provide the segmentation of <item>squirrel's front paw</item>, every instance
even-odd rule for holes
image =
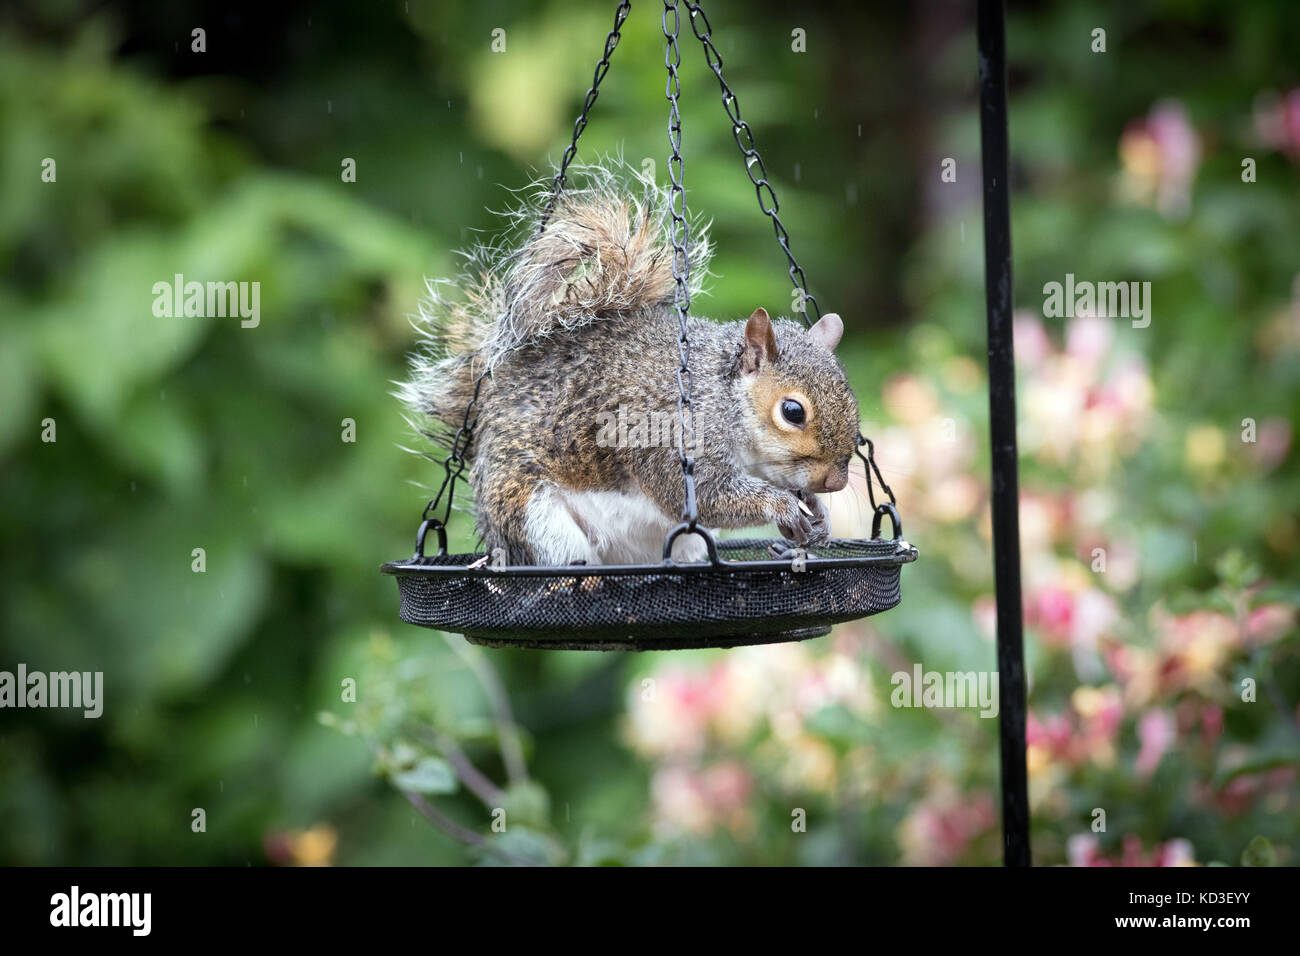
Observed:
[[[781,534],[799,547],[816,547],[824,545],[830,541],[829,517],[823,505],[815,495],[802,492],[790,493],[790,506],[785,517],[776,522]]]

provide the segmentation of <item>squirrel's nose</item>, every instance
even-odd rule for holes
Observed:
[[[822,483],[825,492],[836,492],[845,488],[848,482],[848,476],[847,469],[833,469],[828,471]]]

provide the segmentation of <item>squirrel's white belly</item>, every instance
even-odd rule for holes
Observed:
[[[662,558],[664,540],[668,532],[677,522],[662,511],[642,491],[574,490],[546,483],[538,486],[528,503],[524,528],[538,564],[561,565],[583,562],[590,564],[658,563]],[[682,535],[674,542],[673,557],[680,561],[696,561],[705,558],[704,542],[696,535]]]

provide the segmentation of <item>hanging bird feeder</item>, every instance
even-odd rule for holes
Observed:
[[[457,480],[462,477],[473,432],[476,398],[470,402],[446,460],[443,484],[424,512],[413,557],[382,566],[399,584],[401,618],[409,623],[461,634],[478,644],[553,649],[643,650],[718,647],[797,641],[827,634],[832,625],[886,611],[899,603],[901,566],[917,559],[917,550],[904,539],[895,497],[876,467],[873,444],[859,433],[857,453],[864,463],[873,516],[871,539],[833,540],[821,548],[793,548],[787,540],[716,540],[697,518],[695,460],[685,450],[694,446],[688,326],[690,268],[679,111],[678,0],[664,0],[662,17],[668,79],[672,243],[680,354],[678,407],[684,439],[678,445],[684,480],[682,521],[667,534],[660,564],[545,566],[497,566],[486,553],[448,554],[446,529]],[[802,319],[809,327],[821,312],[789,247],[789,237],[778,215],[779,206],[749,126],[740,116],[738,100],[723,79],[721,58],[712,41],[710,25],[698,2],[684,0],[693,30],[720,85],[723,103],[763,213],[769,217],[788,263],[790,276],[806,304]],[[565,186],[566,175],[631,5],[625,0],[618,5],[614,23],[543,212],[542,230]],[[684,534],[703,538],[707,559],[687,563],[671,558],[673,541]],[[437,537],[437,553],[425,553],[430,531]],[[889,500],[877,504],[873,476]],[[892,538],[882,537],[882,523],[888,516]]]

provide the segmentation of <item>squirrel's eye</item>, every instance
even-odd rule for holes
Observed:
[[[789,423],[796,426],[803,425],[806,419],[806,414],[803,405],[793,399],[787,398],[782,400],[780,407],[782,417]]]

